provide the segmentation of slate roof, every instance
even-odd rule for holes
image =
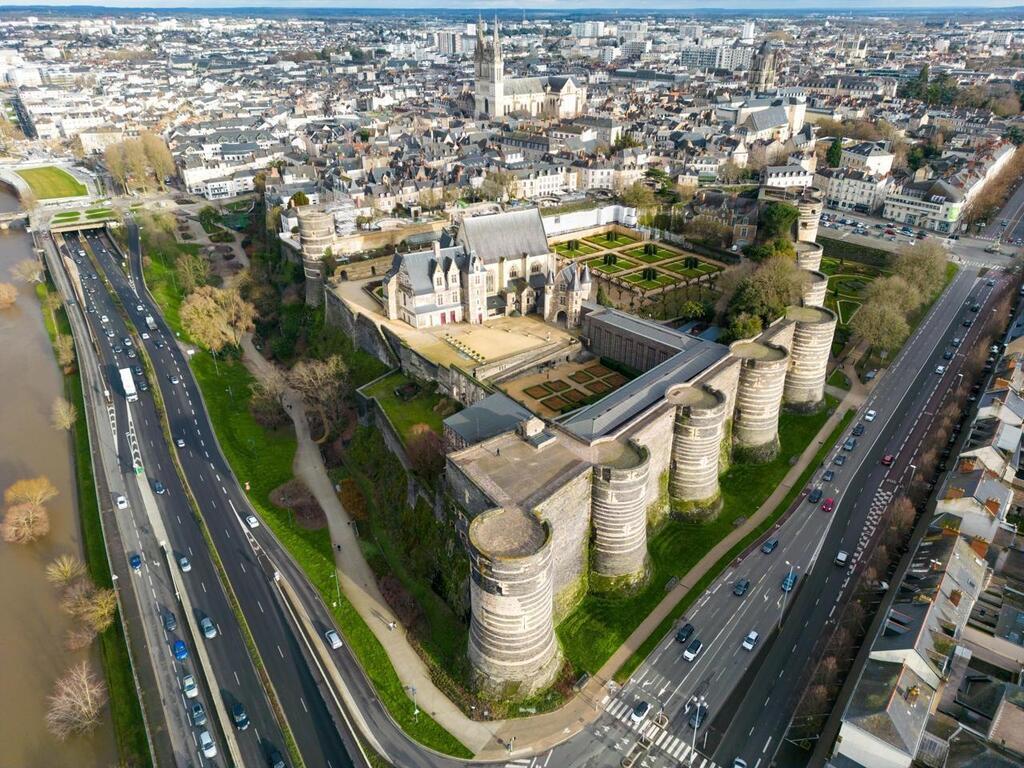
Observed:
[[[777,106],[773,106],[766,109],[757,111],[748,116],[742,125],[749,130],[759,132],[783,125],[788,125],[788,118],[785,109]]]
[[[396,274],[404,264],[411,286],[412,292],[416,295],[434,294],[435,290],[433,279],[436,270],[439,266],[446,272],[453,261],[458,265],[462,265],[466,257],[464,249],[461,245],[444,248],[440,248],[439,260],[432,249],[405,254],[397,254],[393,257],[392,266],[388,276]]]
[[[472,217],[464,219],[458,233],[457,240],[476,253],[485,264],[493,264],[504,258],[520,258],[524,253],[533,256],[546,254],[550,252],[539,209],[531,207],[511,210],[496,214]]]
[[[488,396],[444,420],[444,427],[451,430],[469,445],[484,441],[496,435],[513,430],[520,423],[533,417],[530,411],[504,394],[499,392]]]
[[[928,719],[930,706],[935,691],[909,667],[899,663],[869,659],[866,663],[844,719],[898,749],[911,757],[915,755]],[[916,686],[917,696],[909,694]]]

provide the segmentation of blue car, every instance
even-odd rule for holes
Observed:
[[[135,570],[140,570],[142,565],[142,559],[139,554],[135,553],[130,556],[129,561],[131,567]]]
[[[797,574],[794,572],[788,572],[782,582],[781,588],[784,592],[788,592],[793,589],[797,580]]]
[[[185,642],[181,640],[176,640],[173,645],[173,652],[176,659],[180,661],[185,661],[188,657],[188,651]]]
[[[761,547],[761,551],[766,554],[771,554],[778,545],[778,539],[772,538],[767,540],[763,543]]]

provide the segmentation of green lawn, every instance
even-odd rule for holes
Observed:
[[[765,520],[720,558],[683,598],[660,624],[615,673],[614,679],[622,685],[675,625],[679,619],[731,562],[753,543],[766,533],[792,504],[804,487],[806,487],[828,453],[851,422],[855,414],[855,410],[849,409],[818,450],[812,460],[788,493]]]
[[[53,166],[42,167],[16,171],[29,185],[38,199],[48,199],[81,196],[87,195],[87,188],[66,171]]]
[[[99,219],[110,218],[114,215],[112,209],[106,208],[100,208],[98,209],[93,209],[86,211],[85,215],[87,219],[94,220]]]
[[[100,649],[109,692],[109,704],[117,749],[122,764],[142,767],[153,765],[146,730],[121,620],[119,615],[112,625],[99,636]],[[80,373],[64,376],[65,395],[78,411],[72,434],[75,456],[76,497],[81,526],[82,546],[90,577],[97,586],[109,588],[113,585],[106,552],[95,487],[92,460]],[[62,308],[55,314],[61,334],[71,335],[70,324]],[[44,323],[51,341],[56,337],[53,318],[43,310]],[[53,286],[38,284],[35,289],[41,300]]]
[[[639,266],[635,263],[619,255],[616,264],[605,264],[603,255],[589,260],[585,263],[593,270],[607,274],[615,274]]]
[[[630,257],[649,264],[661,261],[678,255],[678,253],[656,245],[655,254],[648,254],[644,253],[645,246],[641,246],[624,251]]]
[[[828,376],[827,384],[849,391],[851,384],[849,379],[843,371],[837,368]]]
[[[597,252],[598,249],[586,243],[581,241],[577,243],[577,247],[573,249],[569,248],[568,241],[554,245],[555,252],[563,256],[570,258],[574,258],[578,256],[585,256]]]
[[[642,270],[625,276],[624,279],[628,282],[637,286],[644,290],[649,290],[674,284],[678,281],[670,276],[658,273],[654,280],[644,278]]]
[[[338,625],[391,715],[408,734],[426,746],[444,753],[467,758],[472,755],[459,741],[424,712],[414,719],[412,704],[380,643],[344,595],[338,595],[334,572],[332,548],[327,529],[312,531],[297,525],[290,511],[278,508],[269,501],[270,491],[292,478],[291,465],[297,445],[291,431],[269,432],[254,421],[247,406],[252,378],[240,361],[222,360],[215,366],[213,358],[205,352],[197,352],[191,363],[224,453],[240,481],[250,483],[250,500],[277,537],[297,561],[333,612]],[[147,285],[174,331],[181,331],[179,309],[182,298],[170,278],[171,266],[158,258],[152,258],[146,268]],[[181,249],[196,247],[185,245]]]
[[[81,211],[73,210],[68,211],[62,211],[53,216],[53,221],[58,222],[65,222],[79,219],[81,215]]]
[[[613,234],[613,236],[610,240],[607,234],[599,234],[584,238],[585,241],[601,249],[613,248],[639,242],[639,237],[618,232]]]
[[[720,267],[701,261],[699,261],[696,267],[686,267],[686,259],[680,259],[660,266],[665,269],[678,274],[688,280],[721,271]]]
[[[801,454],[827,419],[827,410],[807,415],[784,412],[780,418],[780,437],[782,448],[778,457],[767,464],[756,465],[735,463],[721,478],[723,506],[717,518],[709,523],[700,523],[671,520],[649,540],[648,548],[651,560],[651,580],[643,591],[627,600],[587,595],[582,603],[556,628],[565,653],[577,672],[595,673],[664,597],[666,584],[672,577],[682,577],[719,541],[733,529],[737,518],[750,515],[761,505],[788,472],[791,458]],[[837,400],[827,397],[829,407],[835,407]]]
[[[409,400],[404,400],[395,394],[396,389],[414,381],[402,373],[396,372],[385,377],[363,391],[366,395],[376,398],[395,427],[401,435],[404,441],[408,441],[413,427],[423,422],[440,435],[443,431],[443,419],[453,411],[437,407],[446,399],[427,388],[423,388]]]

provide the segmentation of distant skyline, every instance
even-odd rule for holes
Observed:
[[[926,10],[938,8],[979,9],[1020,8],[1022,0],[895,0],[887,3],[883,0],[725,0],[648,0],[642,8],[623,8],[621,0],[468,0],[328,0],[294,0],[287,7],[306,9],[382,9],[490,11],[496,10],[509,11],[618,11],[624,14],[641,14],[645,11],[770,11],[863,11]],[[0,0],[0,9],[32,7],[63,7],[72,6],[120,9],[209,9],[213,11],[219,8],[272,8],[285,12],[279,0],[100,0],[96,2],[83,2],[79,0]]]

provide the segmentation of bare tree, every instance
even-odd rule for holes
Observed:
[[[178,255],[175,264],[175,270],[180,287],[185,294],[189,294],[196,289],[207,284],[209,280],[211,272],[210,262],[201,253],[190,253],[184,252]]]
[[[339,355],[333,355],[325,360],[302,360],[291,369],[288,376],[289,383],[302,397],[306,405],[319,413],[323,432],[318,441],[324,441],[344,409],[344,400],[349,388],[348,368]]]
[[[90,627],[97,633],[103,632],[112,625],[117,606],[116,595],[112,589],[98,588],[90,585],[90,589],[83,600],[77,605],[76,617]]]
[[[38,283],[43,281],[43,269],[41,264],[37,259],[31,258],[27,258],[19,261],[14,265],[13,272],[15,278],[23,282],[30,283]]]
[[[66,635],[65,646],[68,650],[74,651],[83,649],[87,647],[94,641],[97,636],[97,632],[90,626],[86,624],[82,624],[70,629]]]
[[[54,348],[57,358],[58,363],[63,369],[67,370],[74,364],[75,356],[74,340],[71,336],[58,334],[54,341]]]
[[[64,554],[58,556],[46,566],[46,579],[59,588],[66,588],[86,574],[86,570],[83,561],[72,554]]]
[[[256,381],[250,387],[251,394],[249,406],[254,418],[263,426],[270,429],[277,429],[288,423],[289,417],[284,407],[285,383],[283,377],[275,370],[272,375]]]
[[[13,306],[17,299],[18,293],[17,287],[10,283],[0,283],[0,310]]]
[[[413,425],[406,443],[406,451],[413,468],[423,476],[432,477],[438,476],[444,468],[444,455],[443,442],[440,435],[427,424],[422,423]]]
[[[894,500],[890,512],[892,524],[899,530],[906,530],[912,525],[916,516],[916,509],[910,499],[901,495]]]
[[[84,661],[70,668],[55,684],[54,692],[49,699],[49,706],[46,719],[48,729],[59,740],[63,741],[75,734],[87,732],[92,729],[99,723],[100,713],[107,700],[107,692],[105,686],[98,676],[94,674],[88,663]]]
[[[136,184],[141,186],[144,190],[148,188],[150,169],[142,142],[138,139],[129,139],[123,143],[123,156],[128,172]]]
[[[22,503],[8,507],[2,525],[2,533],[4,540],[9,543],[26,544],[31,543],[46,535],[50,529],[50,523],[47,511],[42,505],[27,503]]]
[[[215,354],[227,346],[238,346],[244,333],[252,330],[255,319],[255,310],[252,304],[244,300],[236,289],[221,289],[210,286],[203,286],[191,293],[182,304],[180,315],[185,330],[196,342]]]
[[[145,157],[152,170],[161,189],[165,187],[164,179],[172,175],[175,170],[175,164],[167,145],[162,138],[152,132],[143,131],[140,136]]]
[[[121,144],[118,143],[107,146],[104,151],[104,161],[108,171],[114,179],[127,192],[127,185],[128,171]]]
[[[70,402],[64,398],[58,396],[54,401],[52,408],[51,420],[55,429],[62,430],[70,430],[74,425],[78,416],[77,408]]]
[[[41,506],[48,502],[58,494],[58,490],[46,476],[39,476],[32,478],[26,478],[16,481],[5,490],[4,501],[8,505],[31,504]]]

